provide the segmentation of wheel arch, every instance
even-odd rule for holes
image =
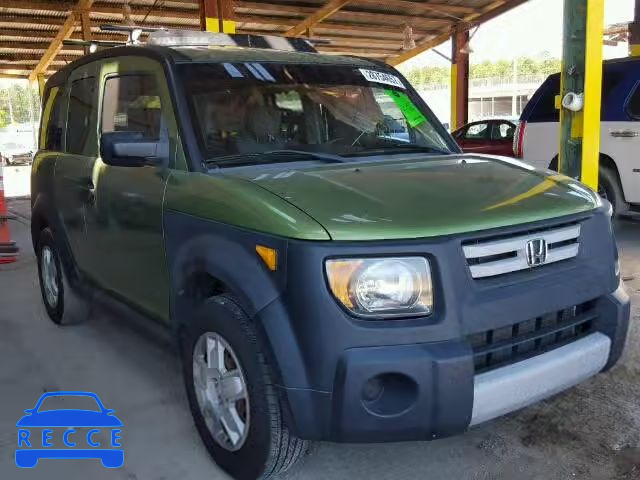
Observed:
[[[35,200],[32,207],[31,218],[31,224],[30,226],[32,245],[35,252],[40,232],[45,228],[47,228],[51,223],[45,207],[46,201],[42,202],[42,196],[40,193]]]
[[[66,279],[72,287],[77,289],[82,287],[81,275],[76,265],[74,256],[60,218],[55,210],[55,206],[51,198],[45,191],[38,193],[32,204],[31,219],[31,224],[30,228],[31,232],[32,244],[35,252],[37,253],[37,245],[40,233],[44,229],[49,227],[52,231],[56,245],[59,251],[60,258]]]
[[[606,168],[612,171],[615,175],[619,186],[624,196],[624,190],[622,186],[619,170],[616,163],[614,159],[608,155],[600,153],[600,168]]]
[[[621,182],[618,167],[613,158],[606,154],[600,153],[599,157],[600,168],[606,168],[614,172],[617,178],[619,184],[621,187]],[[557,154],[550,162],[548,168],[554,171],[558,171],[559,156]]]
[[[182,334],[200,306],[212,296],[224,293],[232,295],[249,318],[262,338],[264,349],[273,368],[277,383],[284,386],[305,386],[307,377],[294,326],[283,297],[287,282],[286,262],[287,240],[281,238],[244,230],[236,227],[175,212],[165,212],[165,233],[171,297],[171,326],[177,336]],[[279,267],[275,272],[269,270],[255,250],[257,243],[277,250]]]

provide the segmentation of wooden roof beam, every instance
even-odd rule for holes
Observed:
[[[0,72],[5,73],[15,73],[20,75],[22,74],[17,72],[24,72],[28,75],[32,67],[29,65],[22,65],[18,64],[4,63],[0,61]],[[52,73],[52,70],[48,70],[46,74]]]
[[[521,4],[529,0],[496,0],[478,11],[465,16],[461,19],[460,26],[468,30],[487,21],[492,19]],[[397,56],[388,59],[386,63],[395,66],[445,42],[451,37],[453,29],[447,28],[439,32],[438,35],[432,38],[426,38],[417,43],[416,47]]]
[[[36,41],[26,42],[10,41],[4,40],[0,38],[0,50],[40,50],[43,52],[46,50],[50,42],[44,41]],[[69,45],[64,45],[62,50],[69,52],[77,51],[82,54],[82,47]]]
[[[93,0],[79,0],[73,11],[68,14],[66,19],[40,60],[29,76],[29,81],[32,82],[36,80],[38,75],[46,71],[49,66],[62,47],[62,42],[70,37],[74,30],[76,23],[76,13],[91,9]]]
[[[18,28],[22,27],[27,31],[50,31],[48,30],[43,30],[42,27],[58,27],[65,23],[65,18],[21,15],[19,16],[0,16],[0,24],[15,26]],[[32,27],[37,24],[36,28]]]
[[[283,36],[290,37],[294,37],[299,36],[307,31],[345,6],[351,0],[329,0],[325,5],[309,16],[285,32]]]
[[[4,73],[0,72],[0,78],[7,79],[25,79],[25,81],[28,77],[28,75],[24,74],[8,73]]]
[[[5,62],[28,61],[31,63],[37,63],[42,56],[42,52],[33,50],[26,52],[14,52],[0,51],[0,62]],[[69,62],[78,59],[83,55],[82,51],[77,53],[75,52],[61,51],[52,62],[60,60]]]

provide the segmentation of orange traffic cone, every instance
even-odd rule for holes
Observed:
[[[9,217],[4,194],[3,175],[2,164],[0,159],[0,264],[7,263],[11,263],[17,261],[18,248],[15,242],[11,240],[8,222]]]

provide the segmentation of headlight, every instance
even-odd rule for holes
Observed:
[[[402,317],[427,315],[432,312],[433,298],[430,263],[424,257],[389,257],[387,258],[338,259],[326,260],[326,272],[330,288],[333,294],[341,304],[356,315],[368,317]]]

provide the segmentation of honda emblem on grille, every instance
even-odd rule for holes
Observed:
[[[548,248],[546,240],[541,238],[528,241],[526,245],[526,258],[528,266],[538,266],[544,264],[546,261],[548,252]]]

